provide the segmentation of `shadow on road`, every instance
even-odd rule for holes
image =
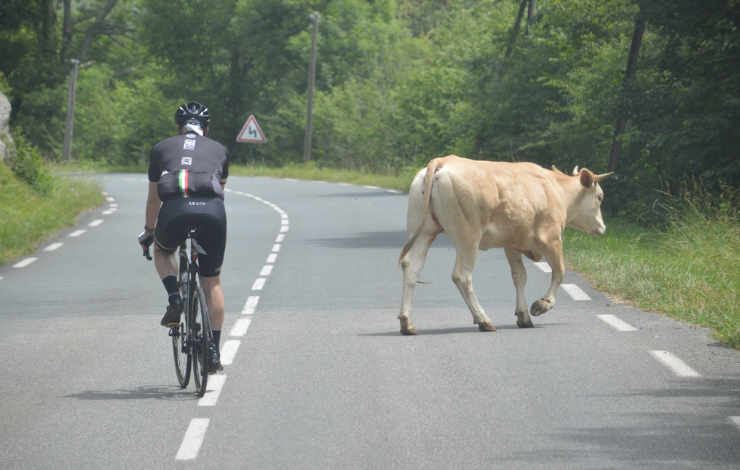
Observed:
[[[327,238],[307,240],[307,244],[331,247],[334,248],[394,248],[398,250],[399,254],[408,238],[406,231],[390,231],[386,232],[364,232],[352,237],[336,238]],[[455,248],[451,241],[447,236],[438,236],[432,244],[431,249],[436,248]]]
[[[139,387],[133,390],[95,391],[84,391],[76,394],[66,395],[62,398],[75,398],[81,400],[139,400],[143,399],[174,400],[190,401],[197,398],[193,390],[189,390],[174,386],[162,386],[158,387]]]

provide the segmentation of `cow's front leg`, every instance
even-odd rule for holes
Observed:
[[[403,291],[401,311],[398,317],[400,321],[401,333],[404,335],[417,335],[412,318],[412,299],[414,290],[425,262],[429,247],[430,247],[438,232],[426,232],[422,231],[417,238],[414,244],[401,262],[404,274]]]
[[[496,330],[489,318],[485,314],[474,293],[472,285],[472,272],[474,268],[478,251],[477,244],[464,247],[456,246],[456,261],[452,276],[452,279],[458,288],[469,308],[474,318],[474,324],[478,325],[480,331],[496,331]]]
[[[527,279],[527,275],[526,270],[522,262],[522,258],[521,253],[509,248],[504,249],[508,261],[510,265],[513,280],[516,290],[516,307],[515,314],[517,318],[517,326],[524,328],[531,328],[533,325],[527,306],[524,292]]]
[[[535,316],[545,313],[554,307],[556,299],[557,292],[564,278],[564,268],[562,250],[562,242],[558,236],[558,239],[547,244],[544,252],[547,260],[552,270],[551,284],[545,296],[540,300],[534,302],[531,307],[530,313]]]

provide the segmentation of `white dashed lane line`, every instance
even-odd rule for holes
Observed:
[[[257,279],[256,279],[252,287],[252,290],[263,290],[266,280],[265,278],[259,278]]]
[[[584,292],[581,288],[574,284],[560,284],[564,291],[569,294],[573,300],[580,301],[585,301],[592,300],[590,296]]]
[[[251,318],[242,318],[237,321],[234,325],[229,333],[229,336],[240,337],[246,334],[251,323]]]
[[[604,314],[602,315],[597,315],[597,317],[618,331],[626,332],[633,331],[637,331],[637,328],[632,326],[613,315],[609,314]]]
[[[104,222],[104,219],[95,219],[97,220],[93,220],[89,225],[91,227],[96,227],[100,225]]]
[[[22,268],[27,266],[38,260],[38,258],[36,257],[31,257],[23,259],[14,265],[13,264],[13,268]]]
[[[668,351],[655,350],[657,351],[650,351],[651,355],[667,367],[679,377],[700,377],[700,374],[693,369],[676,356]]]
[[[535,262],[534,265],[540,269],[542,271],[546,273],[551,273],[552,271],[550,265],[546,262]]]
[[[223,345],[220,352],[221,356],[221,362],[223,366],[231,365],[233,362],[239,347],[242,341],[236,340],[228,340]]]
[[[77,230],[68,235],[68,237],[78,237],[83,234],[86,233],[86,230]]]
[[[254,313],[259,300],[259,296],[250,296],[247,301],[241,313],[244,314],[252,314]]]
[[[198,401],[198,406],[214,406],[216,405],[226,381],[227,375],[209,375],[205,393]]]
[[[739,431],[740,429],[740,416],[731,416],[730,418],[729,416],[729,420]]]
[[[44,251],[54,251],[64,245],[63,244],[62,242],[57,242],[52,244],[51,244],[45,248],[44,247]]]
[[[176,460],[190,460],[195,459],[198,455],[206,433],[210,420],[207,418],[194,418],[190,423],[180,447],[176,455]]]

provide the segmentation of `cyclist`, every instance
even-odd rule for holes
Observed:
[[[179,324],[184,307],[178,286],[178,268],[175,251],[186,238],[186,229],[193,227],[200,229],[196,239],[206,253],[198,256],[200,273],[212,327],[213,339],[210,354],[208,371],[212,374],[223,369],[220,362],[219,344],[225,309],[220,277],[226,240],[226,216],[224,206],[224,186],[227,180],[229,155],[225,147],[207,137],[211,115],[206,107],[196,102],[190,102],[179,107],[174,115],[178,135],[159,142],[151,149],[148,176],[150,182],[146,207],[144,234],[139,238],[146,257],[149,247],[154,243],[154,258],[157,271],[168,294],[169,304],[160,324],[167,327]]]

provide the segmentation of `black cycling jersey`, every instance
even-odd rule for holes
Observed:
[[[228,166],[229,154],[225,147],[213,140],[192,131],[163,140],[155,145],[150,152],[150,161],[148,173],[149,181],[158,182],[158,193],[160,200],[165,201],[169,199],[199,197],[224,199],[224,194],[220,184],[226,181],[228,174]]]

